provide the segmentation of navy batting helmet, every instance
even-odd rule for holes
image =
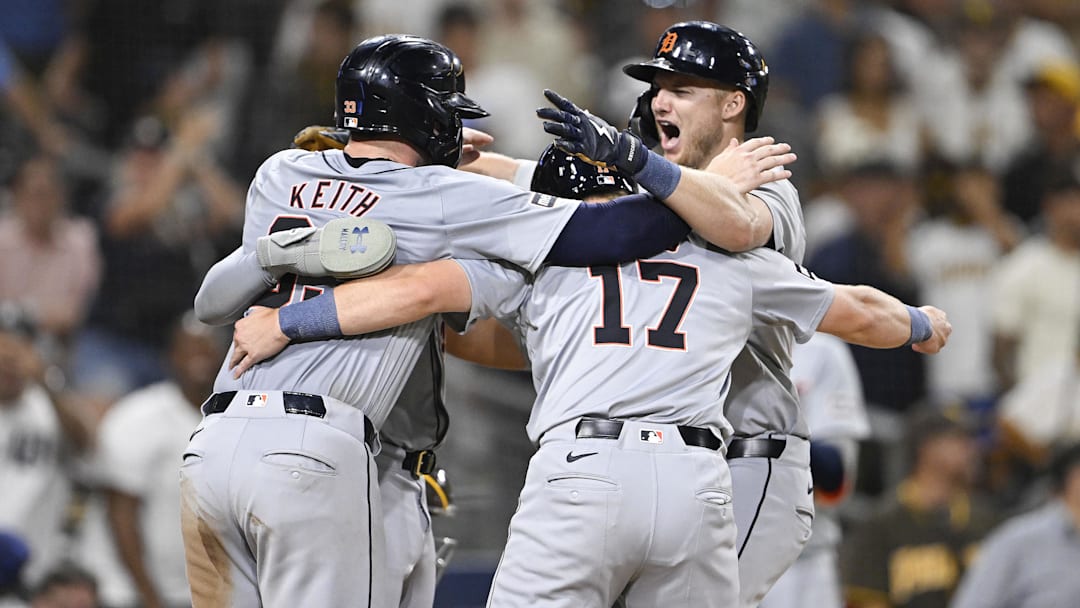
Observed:
[[[629,193],[636,192],[636,182],[618,171],[614,166],[604,168],[588,163],[576,156],[562,151],[550,143],[541,155],[531,183],[531,190],[564,198],[583,199],[590,195],[603,195],[615,193],[621,190]]]
[[[652,59],[646,62],[624,66],[623,71],[631,77],[652,84],[656,72],[664,72],[693,75],[735,87],[746,94],[748,103],[745,119],[746,132],[753,132],[756,128],[763,109],[768,87],[768,68],[762,55],[750,40],[735,30],[708,21],[690,21],[673,24],[660,37]],[[631,119],[645,140],[659,141],[650,104],[658,89],[654,86],[640,96]]]
[[[464,95],[465,79],[460,60],[451,50],[431,40],[409,35],[385,35],[364,40],[343,60],[337,76],[335,119],[337,127],[349,129],[352,133],[397,137],[412,145],[424,154],[428,163],[454,167],[459,162],[462,142],[462,118],[482,118],[489,113]]]

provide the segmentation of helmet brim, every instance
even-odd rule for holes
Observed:
[[[448,104],[457,111],[460,117],[466,119],[484,118],[491,114],[483,108],[477,103],[464,95],[459,93],[454,93],[449,99]]]
[[[675,68],[673,64],[663,57],[658,57],[646,62],[626,65],[621,69],[624,73],[633,78],[651,84],[657,72],[684,73]]]

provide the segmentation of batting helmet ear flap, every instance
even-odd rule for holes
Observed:
[[[637,99],[629,121],[629,130],[640,138],[645,146],[650,149],[655,148],[660,142],[660,137],[656,127],[655,117],[651,107],[651,103],[658,90],[654,85],[639,95]]]

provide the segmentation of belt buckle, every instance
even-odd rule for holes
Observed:
[[[417,454],[414,466],[411,471],[416,478],[426,474],[430,474],[435,469],[436,461],[436,457],[435,452],[428,450],[420,450]]]

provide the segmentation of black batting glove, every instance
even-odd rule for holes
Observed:
[[[574,103],[551,90],[545,88],[544,95],[555,107],[545,107],[537,110],[538,117],[545,120],[543,127],[545,131],[558,137],[554,143],[556,147],[585,161],[605,168],[613,166],[623,173],[633,176],[645,166],[647,151],[638,137],[627,130],[619,131],[605,121],[578,107]]]

